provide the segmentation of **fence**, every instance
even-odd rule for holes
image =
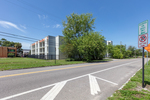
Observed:
[[[57,58],[55,57],[60,55],[28,55],[29,58],[33,58],[42,59],[51,59],[52,60]]]

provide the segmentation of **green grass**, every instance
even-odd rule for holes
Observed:
[[[87,63],[83,61],[72,61],[60,60],[56,60],[56,64],[55,65],[55,60],[45,60],[41,59],[27,58],[0,58],[0,68],[1,72],[3,70],[20,69],[28,68],[41,67],[50,66],[63,65],[72,64]],[[112,59],[106,59],[102,60],[96,60],[96,62],[99,61],[109,61]]]
[[[132,77],[128,83],[124,86],[122,90],[117,90],[116,93],[113,94],[113,96],[108,98],[108,100],[150,100],[150,60],[149,63],[148,61],[149,65],[145,64],[145,85],[146,83],[145,89],[146,89],[145,91],[142,87],[142,69],[137,72],[134,77]]]

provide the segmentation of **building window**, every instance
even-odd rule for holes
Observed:
[[[15,52],[15,49],[8,49],[8,52]]]

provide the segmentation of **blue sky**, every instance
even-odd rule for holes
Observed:
[[[101,31],[103,36],[108,40],[112,40],[114,44],[115,45],[120,44],[120,40],[124,45],[126,44],[128,48],[128,46],[130,45],[134,46],[138,48],[138,24],[143,21],[148,20],[150,19],[150,12],[149,14],[150,6],[150,1],[148,0],[0,0],[0,31],[11,33],[15,34],[34,38],[38,39],[42,39],[48,35],[55,36],[59,35],[63,36],[62,32],[63,28],[62,24],[62,20],[66,20],[66,16],[67,16],[74,12],[79,14],[86,13],[91,13],[93,14],[93,18],[96,18],[95,23],[95,27],[94,31]],[[0,39],[5,38],[10,41],[19,42],[23,43],[22,44],[24,49],[28,49],[29,48],[31,43],[34,43],[31,41],[21,40],[3,36],[0,35]],[[148,29],[150,29],[149,26]]]

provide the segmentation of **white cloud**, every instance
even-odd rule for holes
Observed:
[[[22,42],[21,42],[23,50],[24,49],[30,49],[31,44],[30,43]]]
[[[49,28],[51,26],[43,24],[44,27]]]
[[[41,15],[38,14],[39,19],[41,19]]]
[[[54,28],[61,28],[61,25],[59,24],[57,24],[52,27]]]
[[[23,25],[21,25],[19,26],[25,29],[28,29]]]
[[[49,17],[47,15],[43,15],[43,19],[45,19]]]
[[[47,25],[44,27],[48,28],[51,26]]]
[[[46,15],[40,15],[38,14],[39,19],[47,19],[49,17]]]
[[[3,28],[8,28],[12,27],[17,29],[23,32],[25,31],[21,29],[16,25],[10,22],[4,21],[0,21],[0,26],[5,27]]]

